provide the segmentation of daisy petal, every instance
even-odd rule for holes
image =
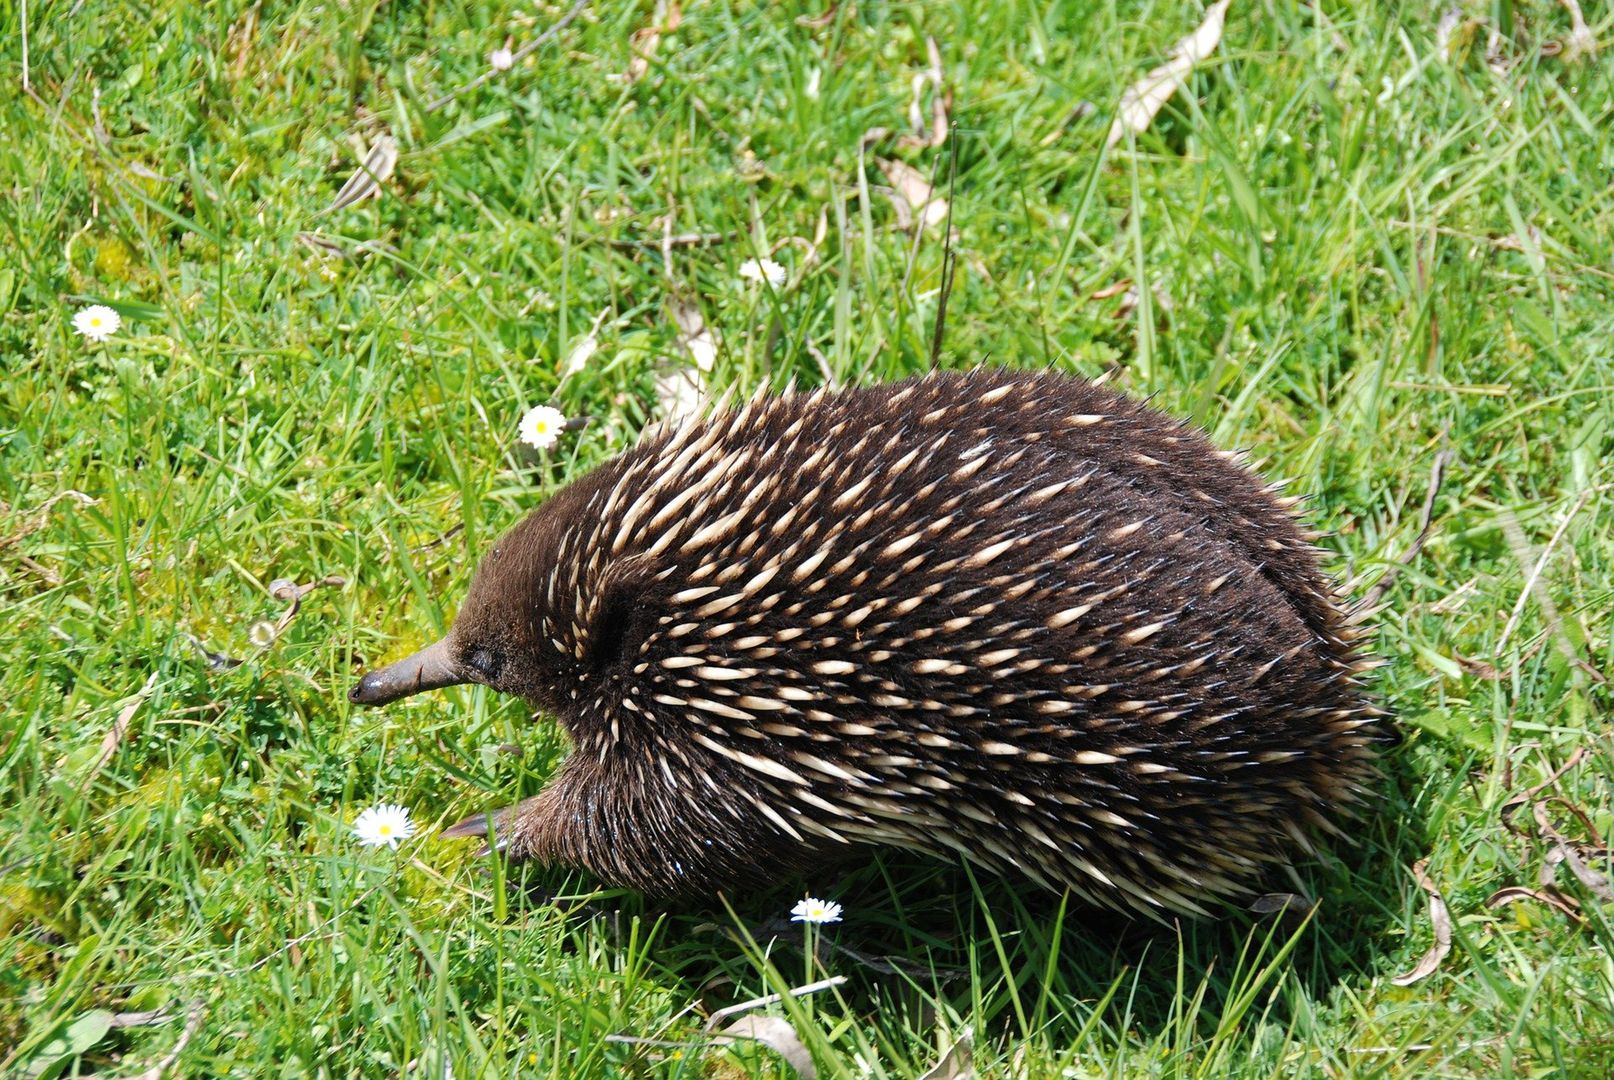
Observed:
[[[400,805],[383,803],[363,810],[354,823],[352,829],[359,842],[367,846],[380,846],[384,844],[396,849],[401,842],[415,834],[416,826],[410,818],[408,809]]]

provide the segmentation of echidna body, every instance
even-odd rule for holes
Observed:
[[[604,881],[658,894],[702,894],[778,880],[867,844],[963,858],[1119,909],[1191,912],[1256,891],[1265,874],[1347,819],[1369,794],[1381,724],[1359,687],[1355,634],[1289,505],[1195,430],[1114,392],[1066,376],[981,370],[854,390],[762,397],[652,437],[554,496],[499,540],[480,566],[450,635],[424,652],[366,677],[351,698],[378,704],[417,690],[472,680],[525,697],[560,719],[576,747],[543,793],[492,817],[507,853],[586,868]],[[488,824],[479,816],[451,832],[481,836]]]

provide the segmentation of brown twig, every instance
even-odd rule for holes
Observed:
[[[409,549],[411,554],[417,554],[436,549],[447,543],[465,528],[462,522],[453,526],[447,531],[436,539],[413,547]]]

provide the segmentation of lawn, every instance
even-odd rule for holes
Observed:
[[[0,1075],[788,1077],[792,1068],[759,1044],[713,1045],[707,1019],[724,1006],[840,975],[840,984],[765,1007],[824,1077],[884,1077],[963,1076],[966,1038],[979,1076],[1608,1076],[1614,1069],[1613,738],[1614,598],[1614,15],[1591,3],[1585,36],[1559,2],[1468,0],[1450,6],[1283,0],[1231,4],[1221,42],[1147,128],[1106,145],[1121,94],[1206,17],[1197,0],[881,3],[490,3],[0,0]],[[1124,921],[952,866],[896,856],[708,907],[663,907],[561,871],[499,864],[436,829],[539,790],[568,748],[553,722],[476,688],[365,712],[344,698],[357,673],[441,634],[490,538],[698,391],[875,382],[923,371],[1006,364],[1098,376],[1199,424],[1308,499],[1335,574],[1378,602],[1376,687],[1404,737],[1388,755],[1383,804],[1332,854],[1272,887],[1316,897],[1318,906],[1164,926]],[[422,831],[397,849],[361,846],[351,824],[382,801],[408,806]],[[552,450],[519,443],[520,417],[544,403],[574,419]],[[805,892],[845,905],[809,948],[787,912]],[[123,325],[102,343],[74,331],[75,312],[109,304]]]

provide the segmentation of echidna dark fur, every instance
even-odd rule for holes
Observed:
[[[665,896],[765,884],[830,861],[856,844],[890,846],[963,859],[1122,910],[1191,913],[1256,892],[1265,877],[1368,805],[1384,723],[1361,689],[1357,634],[1286,500],[1188,426],[1108,389],[1054,374],[985,371],[927,376],[888,386],[763,397],[656,434],[555,495],[508,532],[485,557],[449,635],[422,653],[364,677],[350,698],[376,705],[418,690],[472,680],[526,698],[559,719],[576,747],[543,793],[491,817],[509,855],[580,866],[607,882]],[[449,833],[482,836],[489,823],[479,815]]]

